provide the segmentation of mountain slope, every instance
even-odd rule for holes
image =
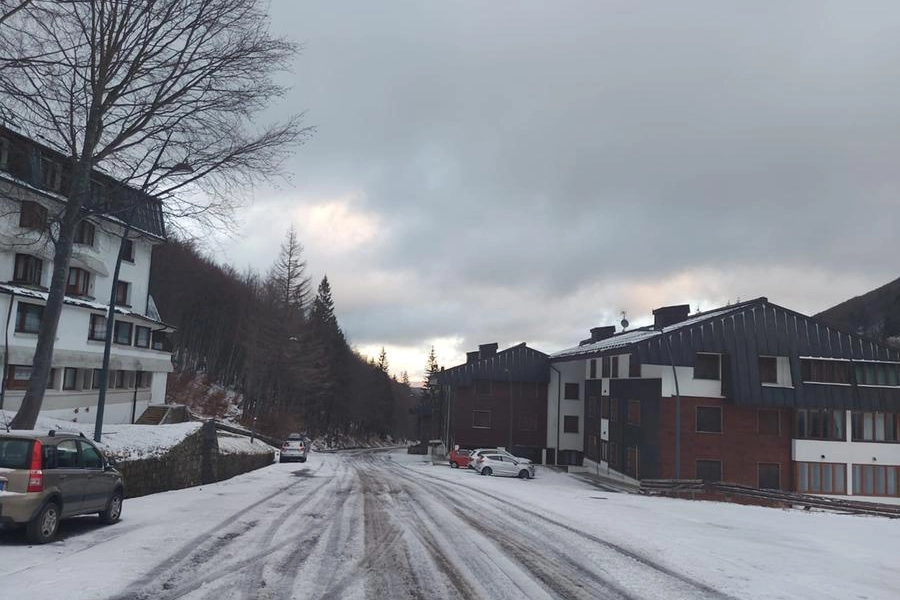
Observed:
[[[840,329],[861,334],[874,339],[900,346],[900,278],[867,293],[847,300],[814,316]]]

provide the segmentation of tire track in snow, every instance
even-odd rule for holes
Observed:
[[[630,581],[634,562],[648,572],[639,577],[642,585],[647,577],[660,582],[656,589],[672,589],[673,587],[684,596],[672,595],[673,597],[733,600],[733,597],[658,563],[633,551],[579,530],[533,510],[516,507],[514,512],[526,515],[543,529],[543,535],[536,535],[521,525],[518,519],[510,518],[495,503],[477,504],[482,510],[491,510],[499,520],[505,521],[503,527],[489,527],[490,520],[476,521],[447,499],[448,488],[462,489],[476,497],[488,498],[502,505],[508,504],[508,500],[477,488],[414,471],[397,463],[382,461],[392,471],[407,481],[419,484],[424,489],[430,488],[430,494],[457,510],[457,515],[475,528],[492,532],[491,538],[510,548],[512,556],[536,573],[545,584],[552,584],[551,588],[558,587],[559,571],[546,572],[546,564],[557,564],[558,569],[571,572],[565,577],[577,582],[585,577],[606,589],[606,594],[618,594],[613,596],[584,596],[581,589],[553,590],[563,594],[562,598],[576,597],[595,598],[595,597],[639,598],[644,585],[622,586]],[[592,571],[599,567],[595,564],[585,564],[582,557],[571,558],[565,563],[558,563],[559,552],[566,554],[566,542],[554,553],[545,553],[542,550],[550,539],[565,540],[559,534],[560,529],[606,550],[605,560],[617,562],[617,569],[606,570],[607,577],[597,577]],[[544,554],[544,561],[532,561],[534,554]],[[530,539],[530,543],[520,544],[517,539]],[[628,575],[629,581],[610,581],[623,579],[623,574]],[[630,587],[638,588],[635,592],[628,589]],[[508,534],[515,530],[515,536]]]

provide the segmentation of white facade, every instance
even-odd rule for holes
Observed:
[[[69,421],[93,423],[96,417],[98,389],[97,379],[103,356],[105,323],[116,260],[125,227],[119,220],[92,217],[79,242],[74,245],[69,284],[58,327],[52,362],[53,370],[42,407],[42,414]],[[13,412],[19,408],[30,371],[36,344],[40,310],[45,304],[53,266],[53,245],[49,242],[46,230],[26,224],[23,212],[42,206],[51,219],[59,211],[64,200],[59,196],[24,183],[0,169],[0,318],[6,338],[0,342],[0,354],[6,356],[2,408]],[[158,320],[157,314],[148,315],[150,262],[153,245],[163,241],[158,235],[132,231],[128,235],[134,251],[121,262],[119,293],[104,418],[106,423],[127,423],[138,417],[149,404],[165,403],[166,374],[172,370],[171,355],[163,338],[172,329]]]

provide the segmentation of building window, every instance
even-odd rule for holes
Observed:
[[[91,385],[91,389],[100,389],[101,373],[102,373],[100,369],[93,369],[92,372]]]
[[[578,400],[580,396],[580,387],[578,383],[566,383],[564,389],[564,399],[571,400]]]
[[[101,315],[91,314],[90,319],[88,339],[93,340],[104,341],[106,333],[106,317]]]
[[[845,481],[846,465],[839,463],[796,462],[797,480],[797,491],[802,493],[829,494],[841,495],[846,494],[846,485]]]
[[[63,371],[62,390],[77,390],[77,377],[78,371],[76,368],[72,368],[66,367]]]
[[[606,356],[607,357],[602,357],[601,361],[602,377],[605,378],[610,378],[610,357]]]
[[[48,218],[48,209],[39,203],[30,201],[22,201],[19,222],[20,227],[31,229],[44,229]]]
[[[91,198],[91,206],[95,208],[105,208],[108,206],[109,198],[109,194],[107,186],[102,182],[93,178],[90,182]]]
[[[60,163],[46,156],[40,156],[42,183],[44,188],[54,191],[59,191],[61,188],[61,177],[62,171]]]
[[[138,347],[149,348],[150,344],[151,336],[151,332],[150,328],[141,326],[136,326],[135,329],[134,345]]]
[[[564,416],[564,433],[579,433],[579,416]]]
[[[9,161],[10,144],[8,139],[0,137],[0,169],[7,170]]]
[[[609,397],[602,396],[600,402],[601,418],[610,419],[610,401]]]
[[[853,411],[852,416],[852,424],[851,433],[853,441],[900,442],[900,413],[874,412],[861,412]]]
[[[16,325],[16,332],[25,333],[39,333],[40,325],[44,306],[26,303],[20,301],[17,308]]]
[[[12,390],[23,390],[27,388],[32,372],[32,367],[25,365],[8,365],[7,374],[6,388]]]
[[[152,381],[152,372],[144,371],[138,371],[136,377],[136,387],[143,389],[144,388],[150,388]]]
[[[476,393],[480,395],[487,395],[491,394],[492,385],[490,380],[476,380],[475,383]]]
[[[600,403],[597,397],[593,396],[588,398],[587,405],[587,416],[590,418],[597,418],[599,415]]]
[[[721,356],[718,354],[704,353],[697,353],[695,358],[694,375],[694,379],[717,380],[721,380],[721,368],[720,370]]]
[[[40,286],[42,274],[42,260],[34,256],[23,254],[16,254],[15,259],[13,279],[14,282]]]
[[[520,413],[518,418],[520,431],[524,431],[533,432],[538,430],[538,418],[536,414],[532,413]]]
[[[759,363],[759,371],[761,384],[762,383],[778,384],[777,369],[777,358],[770,356],[760,356],[758,361]]]
[[[619,356],[611,356],[610,359],[610,378],[620,378],[619,371]]]
[[[491,411],[483,411],[475,410],[471,412],[473,421],[472,427],[480,429],[491,429]]]
[[[163,331],[153,331],[151,338],[151,346],[153,350],[168,351],[172,350],[168,334]]]
[[[595,379],[597,375],[597,364],[596,359],[591,359],[589,362],[589,379]]]
[[[600,460],[608,462],[609,458],[609,442],[606,440],[600,440]]]
[[[114,340],[116,344],[131,345],[132,340],[131,338],[133,325],[131,323],[120,321],[114,321]]]
[[[795,413],[796,429],[795,433],[797,438],[806,439],[846,440],[846,433],[845,424],[846,416],[844,410],[818,409],[798,409]]]
[[[627,411],[626,420],[628,424],[635,425],[641,425],[641,405],[639,400],[627,400]]]
[[[871,386],[884,386],[895,387],[900,386],[900,364],[883,362],[879,363],[853,362],[854,372],[857,384]]]
[[[89,246],[93,246],[95,237],[95,226],[91,223],[87,221],[82,221],[77,225],[73,242],[77,244],[81,244]]]
[[[850,384],[850,369],[851,363],[847,360],[830,360],[808,359],[801,359],[801,377],[804,382],[819,383],[846,384]]]
[[[892,465],[853,464],[853,491],[854,495],[877,496],[900,496],[900,488],[898,488],[898,479],[900,479],[900,467]]]
[[[780,478],[780,464],[776,463],[758,463],[758,487],[762,489],[772,489],[779,490],[781,489]]]
[[[611,397],[609,401],[610,405],[609,420],[615,422],[619,420],[619,400]]]
[[[722,424],[722,411],[721,407],[710,407],[698,406],[696,409],[696,431],[708,433],[722,433],[723,429]]]
[[[773,409],[760,409],[757,411],[758,419],[758,433],[764,435],[781,435],[780,412],[781,411]]]
[[[696,460],[696,478],[704,481],[717,482],[722,480],[722,462],[718,460]]]
[[[66,287],[66,294],[72,296],[88,296],[90,293],[90,284],[91,276],[89,271],[76,267],[70,267]]]
[[[128,262],[133,263],[135,259],[135,249],[133,240],[127,238],[123,240],[122,247],[122,260]]]
[[[117,305],[126,306],[130,306],[129,302],[130,292],[130,283],[123,281],[117,281],[116,285],[115,302]]]

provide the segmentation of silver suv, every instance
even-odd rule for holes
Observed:
[[[284,462],[298,460],[305,463],[307,459],[307,447],[304,437],[298,433],[291,433],[282,444],[279,461]]]
[[[81,434],[62,433],[51,430],[47,435],[28,431],[0,432],[0,528],[25,526],[27,539],[33,544],[42,544],[54,540],[61,519],[96,512],[105,524],[115,523],[121,516],[124,494],[124,485],[121,475],[96,445]]]

